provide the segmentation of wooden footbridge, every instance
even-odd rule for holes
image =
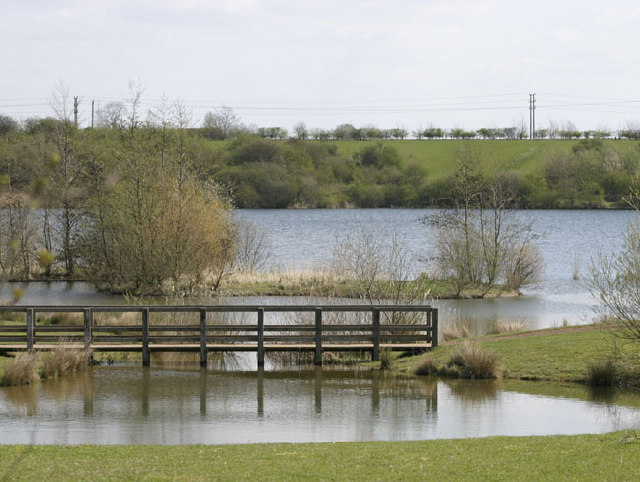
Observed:
[[[62,344],[89,349],[95,352],[141,352],[143,365],[150,365],[151,352],[199,352],[201,366],[206,365],[208,352],[256,352],[258,365],[264,366],[265,352],[312,352],[316,365],[321,365],[323,352],[369,351],[374,362],[380,359],[380,350],[390,350],[419,352],[437,346],[438,332],[438,311],[428,305],[386,305],[281,305],[143,306],[0,306],[0,320],[13,320],[0,322],[0,352],[13,352],[27,350],[51,350]]]

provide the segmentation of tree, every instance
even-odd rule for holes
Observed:
[[[18,123],[12,117],[5,115],[0,114],[0,135],[4,135],[16,130],[18,127]]]
[[[392,233],[386,240],[380,232],[363,226],[358,226],[354,233],[336,244],[333,255],[334,270],[352,280],[360,297],[371,304],[382,304],[390,301],[395,304],[423,303],[428,295],[425,278],[420,277],[416,279],[415,264],[397,233]],[[414,314],[384,313],[388,323],[410,323],[418,318]]]
[[[232,136],[233,130],[240,128],[240,118],[236,115],[231,107],[227,106],[222,106],[217,108],[212,112],[207,112],[205,115],[202,127],[206,130],[210,129],[219,131],[222,139],[226,139]]]
[[[592,294],[600,303],[598,310],[605,321],[615,323],[618,328],[618,332],[621,337],[640,342],[640,223],[637,219],[630,223],[624,238],[622,250],[611,256],[600,255],[590,268],[590,277],[586,283]]]
[[[82,258],[88,271],[94,279],[103,280],[113,290],[131,290],[135,292],[162,292],[170,289],[193,290],[204,285],[216,290],[225,275],[231,271],[235,254],[234,236],[230,216],[230,206],[217,185],[197,180],[193,171],[193,154],[190,149],[189,115],[179,102],[156,111],[151,120],[140,117],[141,89],[132,85],[129,100],[128,116],[119,133],[120,142],[114,153],[119,162],[117,183],[95,196],[89,210],[89,216],[82,241]]]
[[[97,110],[96,121],[96,127],[101,128],[112,128],[117,129],[122,125],[123,121],[127,114],[125,105],[121,102],[109,102],[104,107]]]
[[[53,216],[52,228],[58,232],[61,242],[61,251],[59,256],[63,263],[66,276],[70,277],[74,275],[76,264],[74,248],[75,237],[81,217],[79,208],[86,194],[80,181],[82,166],[76,155],[76,151],[78,140],[78,130],[72,117],[71,100],[68,87],[61,83],[53,91],[50,104],[56,116],[55,130],[54,132],[57,151],[49,156],[49,160],[47,196],[47,209],[57,208],[49,211]],[[50,229],[45,225],[45,230]]]
[[[506,174],[501,174],[492,179],[486,178],[479,172],[477,160],[472,152],[465,148],[458,155],[459,168],[456,178],[456,208],[426,220],[429,226],[435,229],[438,268],[443,275],[454,282],[459,295],[467,286],[479,287],[481,296],[485,295],[497,284],[502,284],[511,289],[518,289],[536,281],[542,269],[541,257],[534,242],[535,236],[530,225],[519,223],[511,211],[515,197]]]
[[[304,122],[298,122],[293,128],[297,139],[302,140],[306,140],[309,136],[309,132]]]

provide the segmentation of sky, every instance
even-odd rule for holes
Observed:
[[[604,128],[615,131],[631,123],[640,125],[640,4],[637,0],[585,1],[541,0],[529,3],[504,0],[208,0],[28,0],[18,1],[0,0],[0,29],[5,44],[0,53],[0,113],[19,119],[52,114],[50,103],[54,92],[63,88],[79,99],[80,122],[89,125],[93,100],[97,109],[129,97],[132,83],[143,89],[143,107],[155,109],[163,98],[180,102],[190,111],[192,125],[199,126],[206,112],[228,105],[246,125],[279,126],[288,129],[302,120],[308,128],[331,128],[343,123],[412,130],[428,127],[476,129],[520,125],[529,123],[529,93],[536,93],[536,127],[571,123],[581,130]]]

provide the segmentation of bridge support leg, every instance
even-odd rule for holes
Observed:
[[[206,367],[207,363],[208,353],[206,344],[207,338],[207,329],[206,325],[207,319],[207,310],[203,307],[200,311],[200,367]]]
[[[374,309],[372,313],[372,345],[373,343],[372,352],[372,361],[380,361],[380,344],[381,340],[380,319],[380,309]]]
[[[142,360],[143,366],[150,366],[150,359],[149,336],[149,309],[145,307],[142,311]]]
[[[431,347],[434,348],[438,346],[438,309],[432,309],[431,314]]]
[[[264,366],[264,309],[260,307],[257,311],[257,364],[259,368]]]
[[[322,365],[322,309],[316,307],[315,312],[315,349],[314,364],[318,366]]]
[[[84,328],[84,349],[89,350],[91,346],[93,317],[92,312],[90,308],[83,310]],[[90,355],[89,361],[91,362],[93,359],[93,355]]]
[[[27,341],[27,350],[31,351],[33,349],[35,333],[35,314],[33,309],[28,309],[26,313],[26,319]]]

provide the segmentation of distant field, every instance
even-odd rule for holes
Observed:
[[[461,148],[469,148],[485,165],[487,172],[494,170],[515,170],[525,174],[536,172],[543,164],[549,152],[570,152],[580,141],[574,140],[455,140],[412,140],[330,141],[326,142],[337,146],[339,155],[350,158],[369,144],[381,143],[392,146],[400,152],[405,161],[417,161],[427,168],[429,176],[437,179],[451,175],[455,172],[457,155]],[[617,151],[636,150],[637,142],[625,140],[608,140],[604,143],[615,146]],[[223,148],[229,145],[230,141],[211,141],[213,145]]]

